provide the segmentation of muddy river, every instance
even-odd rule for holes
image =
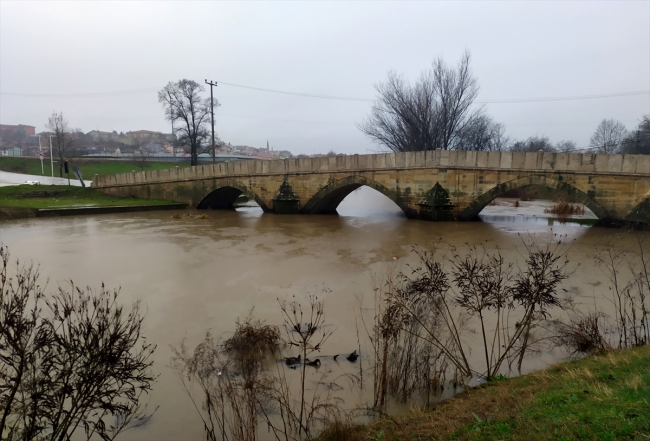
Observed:
[[[208,330],[218,336],[233,329],[236,318],[246,316],[253,307],[255,317],[277,325],[283,323],[277,301],[295,298],[304,302],[310,293],[325,299],[326,320],[336,331],[323,349],[323,355],[346,354],[357,348],[355,317],[360,301],[372,306],[372,279],[386,271],[386,266],[402,266],[413,259],[410,251],[413,245],[425,246],[439,240],[451,245],[484,243],[489,248],[499,246],[507,260],[522,262],[522,236],[534,235],[539,242],[563,235],[574,243],[569,253],[570,259],[578,268],[562,289],[584,303],[601,302],[607,281],[601,269],[594,265],[595,247],[604,240],[613,240],[619,245],[632,247],[635,240],[633,234],[618,230],[589,226],[594,218],[589,212],[573,222],[560,221],[543,212],[550,203],[541,201],[522,202],[515,209],[513,200],[501,200],[482,211],[482,222],[436,223],[406,219],[397,206],[374,190],[363,188],[351,194],[340,206],[339,215],[289,216],[265,214],[257,207],[243,207],[233,211],[210,211],[208,219],[171,219],[172,211],[9,221],[0,223],[0,243],[9,246],[12,257],[40,263],[42,277],[49,280],[49,289],[54,289],[59,282],[72,279],[78,285],[120,287],[122,302],[141,300],[146,310],[144,334],[157,345],[154,368],[161,374],[149,403],[161,407],[145,427],[127,432],[119,438],[125,440],[205,440],[201,422],[170,367],[171,345],[178,345],[184,337],[192,348]],[[346,361],[336,362],[324,357],[324,372],[355,372],[359,367]],[[525,370],[542,368],[557,360],[557,354],[545,354],[528,361]],[[364,393],[350,393],[346,398],[347,408],[370,399]]]

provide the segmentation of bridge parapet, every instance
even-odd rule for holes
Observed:
[[[621,155],[578,153],[445,151],[431,151],[338,156],[309,158],[295,158],[280,160],[256,160],[220,163],[142,172],[135,172],[93,177],[93,186],[97,188],[173,181],[202,179],[218,177],[301,174],[306,173],[327,173],[351,171],[375,171],[395,169],[438,168],[485,169],[496,170],[545,171],[610,174],[633,174],[650,175],[650,155]]]

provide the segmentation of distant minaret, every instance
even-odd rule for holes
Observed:
[[[267,145],[266,150],[267,148],[267,153],[269,153],[269,143],[267,139]]]

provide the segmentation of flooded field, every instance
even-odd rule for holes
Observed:
[[[185,338],[189,348],[197,345],[208,330],[217,337],[233,330],[236,319],[245,317],[252,310],[255,317],[277,325],[282,323],[278,301],[295,299],[305,303],[311,293],[325,300],[326,321],[335,330],[319,356],[322,362],[317,374],[358,373],[359,365],[367,369],[369,349],[362,344],[360,364],[332,358],[335,354],[347,354],[358,348],[356,312],[373,305],[373,280],[380,279],[390,266],[401,268],[413,261],[412,246],[482,244],[491,249],[499,247],[507,261],[522,263],[523,241],[531,235],[540,242],[560,237],[572,245],[569,254],[574,273],[562,287],[564,293],[587,305],[600,304],[607,309],[603,294],[607,289],[607,277],[594,263],[597,245],[611,240],[621,247],[634,247],[636,233],[590,226],[596,218],[588,213],[573,220],[561,219],[543,212],[553,203],[536,201],[520,202],[516,208],[513,200],[502,199],[484,209],[481,222],[435,223],[407,219],[391,201],[373,190],[362,188],[351,194],[339,207],[339,215],[287,216],[264,214],[258,207],[246,206],[233,211],[209,211],[209,219],[172,219],[173,211],[0,222],[0,243],[9,246],[12,257],[40,263],[42,279],[48,279],[50,290],[70,279],[78,285],[98,288],[103,281],[107,287],[121,287],[122,302],[142,301],[146,312],[144,335],[157,344],[154,369],[161,374],[149,403],[160,408],[147,426],[124,433],[120,440],[204,440],[203,426],[170,366],[171,346],[177,346]],[[349,390],[342,395],[348,408],[368,402],[373,384],[367,382],[365,391]],[[566,354],[558,352],[531,358],[525,365],[524,370],[541,369]]]

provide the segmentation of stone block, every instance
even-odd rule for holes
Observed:
[[[384,154],[379,154],[377,155],[376,156],[376,161],[375,165],[377,169],[385,169],[386,167],[386,155]]]
[[[428,151],[417,151],[419,152],[414,152],[414,162],[412,166],[413,167],[424,167],[426,162],[426,152]]]
[[[327,171],[332,171],[336,170],[336,156],[328,156],[327,159]]]
[[[356,169],[354,162],[354,156],[347,155],[343,158],[345,158],[345,170],[352,170]]]
[[[512,166],[513,158],[513,153],[511,152],[501,152],[500,157],[499,168],[504,169],[510,169],[514,166]]]
[[[451,150],[453,151],[449,151],[448,164],[448,165],[452,167],[457,166],[463,166],[464,155],[465,151],[461,151]]]
[[[597,154],[585,153],[583,154],[582,155],[581,164],[579,168],[579,171],[586,172],[591,172],[595,171],[596,155]]]
[[[636,173],[637,163],[637,156],[639,155],[631,155],[627,154],[629,155],[623,155],[622,165],[622,169],[623,173]]]
[[[579,170],[582,163],[582,154],[578,153],[569,153],[568,156],[569,161],[567,169],[567,171],[572,171],[574,172]]]
[[[610,156],[608,166],[608,170],[606,171],[613,173],[617,173],[621,172],[622,169],[623,155],[615,154],[613,155],[608,155]]]
[[[285,173],[284,166],[284,161],[276,160],[275,161],[271,161],[270,168],[270,173],[275,174],[283,174]]]
[[[400,168],[405,168],[406,166],[406,152],[399,152],[394,154],[395,158],[395,167]]]
[[[650,155],[635,155],[637,164],[636,169],[636,173],[650,175]]]
[[[298,158],[297,168],[296,172],[307,172],[311,170],[311,158]]]
[[[541,169],[544,170],[554,170],[555,168],[555,164],[557,155],[556,153],[548,152],[544,152],[542,155],[542,160]]]
[[[466,162],[467,166],[471,167],[486,168],[490,165],[488,165],[489,159],[489,152],[485,151],[479,151],[481,152],[476,152],[476,157],[475,162]]]
[[[439,166],[444,167],[446,167],[450,165],[450,151],[446,150],[441,150],[439,151],[440,157]]]
[[[527,170],[534,170],[538,169],[538,152],[525,152],[524,155],[525,155],[524,162],[524,166],[523,168]]]
[[[361,170],[365,170],[371,168],[370,161],[371,159],[367,156],[369,155],[358,155],[357,158],[358,164],[358,168]]]
[[[396,164],[396,154],[394,153],[387,153],[385,154],[386,168],[395,168]]]
[[[500,167],[502,152],[496,151],[490,151],[489,153],[488,151],[487,166],[489,168],[496,169]]]
[[[514,169],[524,169],[525,165],[526,153],[522,152],[512,152],[511,155],[512,155],[512,159],[511,168]]]

